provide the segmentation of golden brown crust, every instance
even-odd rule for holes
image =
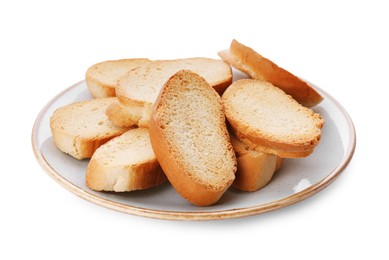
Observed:
[[[301,150],[296,149],[296,147],[291,147],[288,145],[283,145],[283,143],[277,142],[272,142],[262,138],[256,138],[242,134],[233,127],[231,127],[232,131],[236,137],[249,147],[249,148],[263,153],[270,154],[278,156],[282,158],[303,158],[308,156],[313,153],[315,146]],[[262,144],[267,144],[265,145]]]
[[[283,158],[300,158],[309,156],[314,150],[317,144],[321,140],[319,135],[312,143],[303,145],[304,144],[290,144],[280,141],[274,140],[270,140],[266,137],[262,137],[258,135],[253,131],[250,132],[250,134],[244,134],[237,129],[240,129],[239,122],[236,123],[229,119],[232,131],[236,137],[252,149],[265,153],[271,154],[279,156]]]
[[[324,99],[321,95],[304,81],[294,75],[286,70],[278,66],[252,49],[242,44],[235,40],[231,41],[230,50],[219,52],[219,56],[224,60],[236,68],[249,75],[254,79],[261,79],[269,82],[280,88],[295,99],[301,104],[307,107],[311,107],[320,103]]]

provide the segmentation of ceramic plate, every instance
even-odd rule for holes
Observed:
[[[315,87],[324,97],[324,101],[313,109],[324,117],[326,122],[323,129],[321,141],[311,156],[301,159],[285,159],[283,165],[280,170],[276,172],[271,182],[259,191],[253,192],[241,192],[231,187],[215,205],[207,207],[197,207],[190,204],[177,193],[169,183],[147,190],[124,193],[98,192],[88,189],[85,184],[85,174],[88,160],[79,161],[59,151],[54,144],[49,125],[49,119],[56,108],[75,102],[91,98],[84,80],[70,87],[55,97],[42,109],[35,122],[32,133],[32,143],[34,152],[38,161],[46,172],[61,185],[82,198],[107,208],[130,214],[161,219],[182,220],[202,220],[234,218],[263,213],[290,205],[313,195],[332,183],[347,165],[353,156],[356,140],[354,127],[351,119],[342,106],[331,96],[320,88]]]

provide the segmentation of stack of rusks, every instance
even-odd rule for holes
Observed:
[[[93,99],[67,105],[56,110],[51,117],[50,126],[55,144],[63,152],[79,160],[89,159],[86,175],[86,185],[91,189],[99,191],[128,192],[141,189],[149,189],[168,181],[181,196],[196,206],[208,206],[217,202],[229,187],[248,192],[257,191],[269,183],[275,171],[281,167],[283,158],[300,158],[309,156],[320,141],[324,119],[310,108],[322,102],[322,96],[307,83],[245,45],[233,39],[229,49],[218,52],[221,59],[193,58],[170,60],[128,59],[104,61],[91,66],[86,72],[86,83]],[[247,79],[233,80],[231,66],[248,75]]]

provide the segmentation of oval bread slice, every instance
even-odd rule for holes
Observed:
[[[96,98],[111,97],[115,97],[115,88],[119,79],[129,71],[133,69],[138,67],[143,64],[149,62],[149,59],[139,58],[133,58],[135,59],[130,59],[110,60],[97,63],[88,68],[85,75],[86,84],[91,95]]]
[[[94,99],[70,104],[57,109],[50,118],[50,126],[54,141],[56,145],[61,151],[70,155],[77,159],[90,158],[97,148],[109,140],[123,133],[128,130],[128,128],[115,126],[108,118],[105,113],[106,109],[116,100],[112,97],[110,98]]]
[[[132,129],[113,139],[98,148],[92,157],[88,165],[86,175],[86,185],[93,190],[102,191],[109,191],[122,192],[150,188],[158,185],[164,182],[166,178],[155,156],[151,146],[148,130],[143,128]]]
[[[236,159],[225,124],[225,119],[220,97],[217,93],[204,79],[194,72],[184,70],[176,73],[165,84],[154,106],[149,127],[151,143],[157,158],[168,179],[177,192],[196,206],[207,206],[215,203],[233,182],[236,169]]]
[[[305,157],[311,154],[321,138],[321,129],[324,124],[323,118],[312,110],[301,105],[290,96],[286,94],[280,89],[267,82],[258,80],[248,79],[243,79],[235,82],[227,89],[222,98],[226,116],[236,137],[244,143],[253,148],[266,153],[277,155],[284,158],[294,158]]]
[[[237,69],[247,74],[252,78],[267,81],[280,88],[295,99],[301,104],[308,107],[311,107],[321,102],[323,98],[318,92],[302,80],[288,71],[278,66],[249,47],[242,44],[235,40],[232,40],[229,50],[223,50],[218,53],[221,58]]]

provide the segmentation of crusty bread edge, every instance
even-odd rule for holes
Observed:
[[[96,150],[98,148],[105,143],[113,138],[122,134],[125,130],[109,136],[102,138],[84,138],[77,136],[72,135],[54,127],[51,127],[52,136],[55,144],[58,149],[65,153],[70,155],[75,158],[79,160],[91,158],[93,154]]]

